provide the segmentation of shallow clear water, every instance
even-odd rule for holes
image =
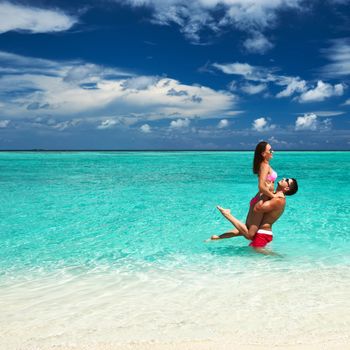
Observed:
[[[0,305],[3,310],[0,320],[4,343],[8,346],[39,342],[50,345],[60,345],[85,340],[135,341],[150,340],[214,339],[228,336],[249,343],[251,336],[249,329],[232,330],[227,323],[247,321],[258,328],[263,318],[266,334],[260,329],[259,344],[272,338],[267,329],[274,329],[277,343],[290,342],[290,338],[310,342],[323,336],[329,339],[343,336],[337,328],[350,330],[350,320],[345,311],[350,290],[349,218],[350,208],[350,182],[347,177],[350,170],[350,152],[276,152],[272,164],[280,177],[296,177],[299,183],[299,193],[287,199],[286,212],[274,226],[274,239],[269,248],[282,257],[260,256],[250,250],[245,239],[239,238],[207,243],[202,242],[215,233],[221,233],[231,228],[214,207],[218,204],[230,208],[239,219],[244,220],[250,199],[257,191],[257,180],[251,172],[252,152],[178,152],[0,153],[1,220],[0,225]],[[23,332],[21,342],[13,334]]]

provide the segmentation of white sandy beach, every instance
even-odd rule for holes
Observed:
[[[33,280],[9,283],[1,288],[0,306],[2,311],[0,317],[0,350],[28,350],[32,349],[53,350],[165,350],[186,349],[190,350],[229,349],[255,350],[260,349],[348,349],[350,342],[350,316],[349,311],[350,275],[342,266],[304,271],[266,271],[265,275],[253,274],[223,275],[210,273],[201,275],[190,271],[172,271],[160,276],[159,272],[151,271],[140,273],[133,277],[121,277],[119,273],[98,273],[81,276],[50,276]]]
[[[28,350],[106,350],[179,350],[177,349],[186,350],[215,350],[219,349],[226,350],[236,349],[243,350],[309,350],[344,350],[349,349],[349,339],[342,341],[333,341],[318,343],[306,344],[284,345],[271,344],[267,345],[251,344],[243,344],[232,341],[233,342],[190,342],[168,343],[154,343],[156,342],[140,343],[114,344],[96,344],[88,346],[61,346],[43,347],[39,345],[37,346],[26,348]]]

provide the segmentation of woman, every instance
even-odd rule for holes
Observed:
[[[274,190],[274,183],[277,177],[277,173],[272,169],[269,163],[273,156],[273,151],[271,145],[263,140],[256,146],[254,155],[253,166],[253,173],[258,176],[258,186],[259,192],[251,199],[249,211],[246,220],[246,225],[249,229],[245,237],[251,240],[258,230],[263,217],[263,213],[254,212],[255,205],[261,200],[267,200],[275,197]],[[215,235],[210,238],[213,240],[232,237],[236,235],[236,229],[225,233],[219,236]]]
[[[254,212],[254,207],[259,201],[264,199],[267,200],[275,197],[274,190],[274,183],[277,177],[277,173],[272,169],[269,163],[273,156],[273,152],[272,148],[270,144],[264,141],[262,141],[256,146],[254,155],[253,166],[253,173],[258,176],[258,186],[259,192],[251,199],[249,211],[246,220],[246,224],[249,228],[249,232],[246,238],[251,239],[253,238],[259,227],[259,225],[262,219],[263,213],[258,213]]]

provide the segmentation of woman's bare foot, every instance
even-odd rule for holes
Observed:
[[[219,235],[215,235],[211,236],[212,237],[208,239],[204,242],[209,242],[215,240],[219,240],[229,238],[241,236],[243,235],[237,230],[235,228],[234,230],[226,232],[218,236]]]
[[[217,206],[217,208],[221,213],[224,217],[227,217],[228,214],[229,216],[230,212],[231,214],[230,209],[225,209],[219,206]]]
[[[212,236],[204,241],[205,242],[209,242],[213,240],[218,240],[221,238],[217,235],[212,235]]]

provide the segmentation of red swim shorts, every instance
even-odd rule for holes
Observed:
[[[262,248],[264,247],[273,240],[273,236],[271,231],[263,230],[258,230],[249,246],[257,248]]]

